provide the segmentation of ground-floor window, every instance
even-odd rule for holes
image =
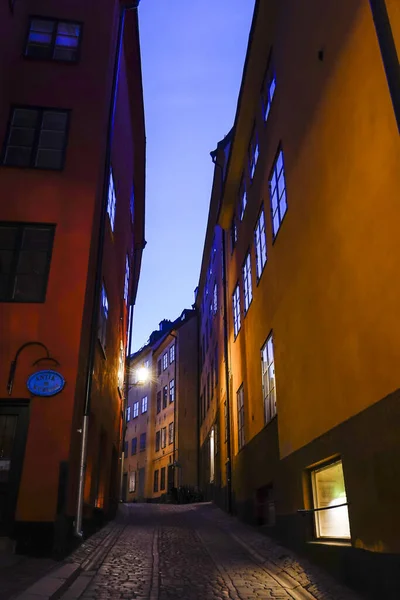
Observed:
[[[213,483],[215,478],[215,434],[214,427],[212,427],[210,434],[209,448],[210,456],[210,483]]]
[[[159,470],[155,470],[157,471],[154,471],[154,475],[153,490],[155,493],[158,492],[159,486]]]
[[[132,471],[129,475],[129,492],[132,493],[136,491],[136,471]]]
[[[161,469],[160,488],[161,491],[165,490],[166,482],[166,468],[164,467],[162,468]]]
[[[315,521],[316,537],[321,538],[331,538],[350,539],[350,530],[346,492],[343,472],[342,461],[339,460],[334,462],[313,470],[311,474],[312,478],[312,486],[314,509],[322,509],[315,511]]]

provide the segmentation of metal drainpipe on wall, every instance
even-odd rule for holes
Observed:
[[[76,516],[74,524],[74,534],[81,539],[83,535],[82,528],[83,500],[86,468],[90,407],[95,357],[95,350],[97,339],[97,327],[99,314],[104,244],[106,225],[109,177],[111,162],[111,153],[114,129],[119,73],[125,18],[126,12],[130,10],[137,10],[140,0],[121,5],[120,10],[115,58],[114,63],[108,122],[103,183],[103,187],[98,246],[97,251],[92,314],[89,343],[88,362],[86,377],[83,421],[81,433],[82,437],[80,459]]]

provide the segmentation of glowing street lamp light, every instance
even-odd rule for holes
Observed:
[[[137,383],[140,384],[144,384],[148,382],[149,378],[149,369],[145,367],[141,367],[136,371],[137,379]]]

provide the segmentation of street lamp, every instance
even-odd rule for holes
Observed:
[[[136,372],[136,382],[137,384],[142,385],[148,382],[149,380],[150,372],[149,374],[149,369],[146,367],[140,367]]]

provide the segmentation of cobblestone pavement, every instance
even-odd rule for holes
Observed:
[[[0,600],[10,600],[33,583],[39,578],[43,576],[51,570],[57,564],[54,560],[42,558],[34,558],[17,555],[11,555],[5,554],[0,556]]]
[[[301,600],[360,600],[359,596],[338,584],[324,572],[251,528],[240,523],[209,504],[173,506],[169,505],[134,504],[122,506],[117,520],[92,537],[69,558],[73,562],[80,562],[83,570],[74,587],[62,596],[63,600],[81,599],[86,600],[252,600],[275,598]]]

